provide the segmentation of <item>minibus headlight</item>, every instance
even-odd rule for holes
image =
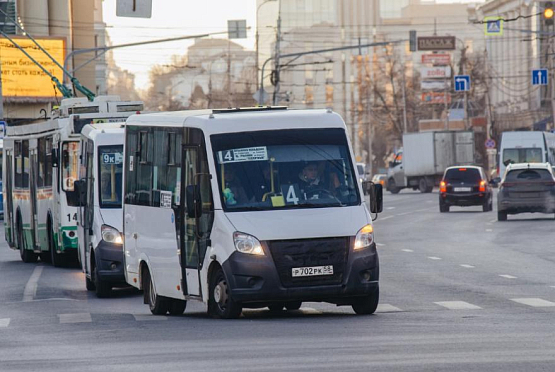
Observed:
[[[358,250],[363,249],[368,247],[374,242],[373,233],[373,226],[369,224],[368,224],[358,231],[356,235],[354,247],[354,250]]]
[[[101,230],[102,238],[105,242],[114,244],[118,245],[122,245],[123,243],[123,239],[119,231],[116,229],[108,225],[102,225]]]
[[[239,232],[234,232],[233,237],[234,243],[236,248],[239,252],[256,255],[265,255],[261,245],[260,241],[255,237],[251,235]]]

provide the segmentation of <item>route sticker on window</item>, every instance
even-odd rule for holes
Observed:
[[[160,191],[160,207],[163,208],[171,208],[172,206],[172,192],[170,191]]]
[[[123,162],[123,154],[119,153],[106,153],[102,154],[102,163],[105,164],[122,164]]]
[[[256,161],[264,161],[268,160],[268,156],[267,149],[264,145],[260,147],[255,147],[235,149],[226,150],[218,152],[219,163],[222,164],[239,162]]]
[[[281,188],[282,194],[285,200],[286,205],[295,205],[299,204],[299,202],[301,194],[299,187],[297,184],[290,184],[292,185],[284,184],[286,185],[281,185]]]

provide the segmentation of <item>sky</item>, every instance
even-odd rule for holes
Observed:
[[[243,19],[247,21],[247,27],[252,27],[248,32],[248,38],[243,40],[233,40],[248,48],[254,49],[254,31],[256,12],[256,0],[152,0],[152,15],[151,19],[116,17],[116,0],[103,0],[103,14],[112,45],[139,42],[143,41],[227,31],[227,20],[238,20]],[[136,89],[143,90],[148,88],[149,80],[148,72],[154,64],[169,64],[173,55],[184,55],[188,46],[192,45],[194,41],[179,41],[117,49],[113,51],[116,63],[122,68],[135,74]],[[468,0],[437,0],[437,2],[446,3],[469,2]],[[227,33],[213,37],[227,38]]]
[[[116,0],[103,0],[103,15],[111,41],[113,45],[168,38],[226,31],[227,27],[227,20],[236,20],[243,19],[247,20],[247,27],[255,25],[256,0],[153,0],[152,15],[150,19],[138,18],[116,17]],[[137,89],[147,89],[149,81],[148,71],[154,64],[169,64],[172,55],[184,55],[188,46],[192,45],[194,41],[179,41],[132,47],[128,47],[114,50],[114,58],[119,66],[135,74],[135,82]],[[248,32],[249,39],[235,40],[247,48],[254,49],[254,31],[252,27]],[[227,38],[227,33],[213,37]]]

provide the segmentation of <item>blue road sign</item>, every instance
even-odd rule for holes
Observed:
[[[532,70],[532,85],[548,85],[548,70],[546,69],[534,69],[536,70]]]
[[[465,91],[469,91],[471,86],[471,82],[470,77],[469,75],[457,75],[454,77],[455,83],[455,90],[456,92]]]
[[[6,121],[0,121],[0,139],[3,139],[4,138],[6,123]]]
[[[488,35],[495,35],[499,36],[503,34],[503,20],[498,17],[486,17],[485,30],[485,34]]]
[[[496,144],[495,140],[494,140],[490,138],[485,141],[485,146],[487,149],[491,149],[495,148]]]

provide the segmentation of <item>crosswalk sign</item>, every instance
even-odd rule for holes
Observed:
[[[486,17],[484,20],[485,29],[484,29],[486,37],[487,36],[501,36],[503,33],[503,19],[499,17]]]

